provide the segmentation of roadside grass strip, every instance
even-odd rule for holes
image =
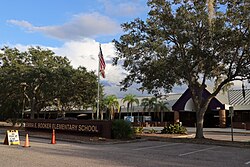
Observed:
[[[138,150],[142,150],[151,149],[163,147],[170,146],[180,145],[182,143],[173,143],[169,144],[161,145],[156,146],[152,146],[139,148],[134,149],[132,149],[137,151]]]
[[[222,146],[214,146],[216,147],[212,147],[204,149],[194,151],[186,153],[180,154],[178,155],[180,156],[184,156],[196,153],[205,151],[210,150],[221,147]]]

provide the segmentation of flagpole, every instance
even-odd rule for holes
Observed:
[[[96,119],[99,120],[99,107],[100,93],[100,59],[98,54],[98,86],[97,101],[97,112]],[[101,48],[101,44],[99,44],[99,50]]]

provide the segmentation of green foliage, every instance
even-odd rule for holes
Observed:
[[[164,129],[162,129],[161,133],[164,134],[187,134],[187,129],[181,125],[179,124],[173,124],[175,125],[170,124],[170,125],[164,127]]]
[[[152,128],[153,129],[151,129],[147,132],[152,133],[156,133],[158,131],[156,130]]]
[[[151,98],[143,98],[141,104],[142,107],[143,105],[143,110],[146,111],[146,109],[149,113],[150,112],[155,110],[155,105],[157,102],[157,98],[153,97]]]
[[[190,90],[192,99],[194,103],[194,107],[200,116],[196,122],[202,122],[203,116],[207,109],[209,103],[223,88],[236,80],[246,79],[250,80],[250,49],[250,31],[249,24],[250,8],[247,0],[239,1],[230,0],[214,1],[212,7],[217,10],[208,9],[208,1],[195,1],[177,0],[173,1],[163,0],[148,0],[148,5],[150,9],[147,19],[143,20],[139,19],[123,24],[122,27],[125,33],[120,37],[120,40],[113,40],[117,51],[117,57],[113,59],[113,64],[117,64],[120,59],[122,66],[129,73],[121,83],[125,90],[134,83],[141,85],[140,90],[147,90],[153,93],[159,93],[159,89],[169,93],[175,85],[181,85],[185,84]],[[203,92],[207,85],[211,85],[212,80],[214,88],[209,97],[205,98],[202,97]],[[197,123],[197,128],[203,128],[203,123]],[[203,134],[198,134],[198,138],[203,138]],[[212,17],[210,11],[215,11]]]
[[[128,113],[130,109],[131,114],[132,116],[133,103],[137,103],[135,104],[139,105],[139,101],[137,97],[136,99],[136,95],[130,94],[129,94],[125,95],[125,96],[122,100],[123,103],[127,102],[127,111]]]
[[[169,104],[165,101],[160,100],[159,102],[157,97],[153,97],[151,98],[143,98],[141,104],[142,107],[143,105],[143,109],[144,113],[147,109],[148,112],[154,112],[154,114],[157,114],[157,118],[159,118],[159,116],[160,112],[164,112],[169,111],[167,107],[167,104]],[[161,116],[161,121],[163,121],[163,119]]]
[[[120,58],[123,62],[123,67],[130,73],[122,82],[125,90],[134,82],[143,84],[140,89],[158,92],[158,88],[164,88],[167,92],[171,90],[174,84],[195,84],[194,86],[199,87],[203,78],[206,80],[214,79],[218,86],[221,82],[223,85],[237,79],[238,76],[247,77],[250,71],[249,66],[245,66],[246,62],[249,62],[249,49],[250,45],[249,40],[249,6],[245,5],[244,1],[235,3],[228,0],[228,4],[217,2],[213,5],[217,9],[211,24],[209,22],[209,16],[206,1],[201,1],[198,3],[195,1],[176,1],[172,3],[166,0],[159,1],[157,0],[149,0],[148,4],[151,9],[146,21],[138,19],[122,25],[125,34],[120,37],[120,41],[114,40],[118,55],[114,60],[115,65]]]
[[[118,110],[120,106],[119,107],[119,103],[117,97],[114,95],[108,95],[110,96],[106,96],[104,99],[104,103],[106,106],[109,112],[109,116],[108,120],[109,119],[113,120],[114,118],[115,110]]]
[[[133,134],[133,130],[131,126],[130,122],[123,120],[114,120],[112,124],[112,134],[113,138],[118,139],[128,139],[132,138]]]
[[[13,125],[11,126],[16,126],[14,125],[21,123],[21,120],[14,117],[10,118],[4,121],[7,123],[11,123]]]
[[[88,72],[85,67],[74,68],[70,65],[70,61],[65,57],[57,56],[50,50],[37,47],[30,47],[27,51],[21,52],[16,48],[12,49],[5,46],[0,54],[0,58],[3,61],[3,65],[0,69],[0,111],[6,116],[10,118],[16,117],[20,117],[24,104],[24,109],[31,109],[31,117],[33,118],[35,113],[39,113],[44,108],[52,106],[57,106],[57,111],[69,111],[75,108],[79,108],[86,107],[95,103],[97,92],[97,76],[92,72]]]
[[[143,133],[143,127],[135,127],[133,128],[134,132],[135,133],[139,133],[139,134]]]

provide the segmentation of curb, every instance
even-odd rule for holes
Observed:
[[[56,135],[56,139],[57,141],[61,141],[73,143],[87,144],[98,145],[105,145],[116,144],[129,143],[133,143],[145,141],[146,140],[139,138],[141,139],[134,138],[136,139],[126,140],[120,140],[112,139],[115,141],[106,141],[110,139],[106,139],[101,137],[95,137],[93,138],[98,138],[98,140],[92,140],[91,142],[91,137],[87,136],[83,136],[89,138],[89,142],[88,140],[83,140],[72,138],[73,139],[69,138],[59,137],[60,136]],[[18,134],[21,136],[25,136],[26,133],[28,133],[30,137],[35,138],[39,138],[44,139],[51,140],[52,138],[51,134],[43,135],[29,133],[29,132],[22,131]]]
[[[58,141],[60,141],[74,143],[86,144],[97,145],[105,145],[118,144],[129,143],[133,143],[147,141],[146,139],[136,139],[132,140],[120,141],[111,141],[113,142],[104,141],[102,142],[101,140],[97,141],[92,141],[94,142],[90,141],[88,142],[89,141],[84,141],[72,139],[58,138],[55,139]],[[47,139],[50,140],[50,138],[49,137],[34,135],[30,135],[30,137],[35,138]],[[25,135],[20,135],[23,136]]]
[[[231,135],[231,132],[225,131],[203,131],[205,132],[209,132],[222,133],[230,133]],[[238,132],[240,131],[236,132],[238,131],[233,131],[233,133],[246,134],[250,134],[250,132],[249,131],[243,132],[245,131],[242,131]],[[193,133],[195,133],[194,131]]]

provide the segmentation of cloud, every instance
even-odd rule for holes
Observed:
[[[40,46],[42,48],[47,48],[53,51],[57,55],[62,56],[66,56],[71,62],[74,68],[82,66],[86,67],[88,71],[94,71],[97,75],[98,63],[99,43],[94,40],[87,39],[83,41],[73,41],[65,42],[62,46],[58,47],[54,47]],[[120,82],[125,76],[127,72],[123,70],[121,66],[112,66],[112,58],[115,57],[115,51],[113,43],[106,43],[101,45],[102,50],[103,54],[106,64],[106,68],[105,72],[106,74],[106,78],[101,78],[101,82],[104,86],[104,91],[106,95],[114,94],[118,97],[122,97],[127,94],[130,93],[140,96],[148,94],[145,92],[143,94],[135,89],[139,86],[134,85],[127,90],[129,91],[123,92],[120,91]],[[18,44],[14,45],[7,45],[10,47],[15,47],[21,51],[25,51],[31,46],[35,47],[37,45],[25,45]]]
[[[83,41],[71,41],[65,42],[62,46],[58,47],[54,47],[42,46],[40,45],[41,48],[47,48],[53,51],[56,55],[66,57],[70,60],[72,66],[75,68],[82,66],[86,67],[88,71],[95,71],[97,75],[98,64],[99,44],[99,43],[94,40],[88,39],[87,39]],[[106,64],[106,78],[104,79],[116,84],[119,84],[120,80],[124,77],[124,71],[121,66],[112,66],[112,60],[115,56],[115,51],[113,43],[106,43],[101,45],[102,50],[103,54]],[[16,44],[14,45],[8,44],[9,47],[14,48],[14,47],[20,50],[21,51],[25,51],[30,47],[35,47],[38,45],[28,45]],[[4,46],[5,44],[1,45]]]
[[[32,30],[33,29],[33,25],[26,21],[22,20],[23,21],[13,20],[8,20],[7,23],[12,23],[10,24],[16,25],[21,27],[26,28],[29,30]]]
[[[72,19],[68,22],[64,23],[66,24],[55,26],[57,25],[51,26],[35,26],[30,23],[27,21],[21,20],[23,21],[15,20],[8,20],[7,23],[19,26],[26,29],[30,32],[41,32],[48,36],[58,39],[66,41],[71,40],[82,40],[88,38],[94,38],[98,36],[101,36],[114,35],[122,31],[119,24],[110,18],[106,16],[103,16],[98,13],[91,13],[89,14],[82,14],[74,15]]]
[[[72,65],[76,68],[80,66],[86,67],[88,71],[95,71],[97,75],[98,63],[99,43],[94,40],[87,39],[83,41],[71,41],[65,42],[61,47],[55,47],[39,46],[43,48],[48,48],[56,53],[56,55],[62,56],[66,56],[70,60]],[[112,58],[115,57],[115,49],[113,43],[105,43],[101,45],[103,54],[106,64],[106,78],[101,78],[101,82],[104,86],[104,90],[106,95],[114,94],[118,97],[125,97],[123,96],[130,93],[139,96],[146,96],[148,95],[146,91],[143,93],[139,92],[137,89],[140,85],[133,84],[126,92],[120,91],[120,81],[126,76],[127,72],[122,69],[121,65],[112,66]],[[182,86],[176,86],[172,89],[174,93],[183,93],[188,87],[184,85]],[[8,44],[9,47],[15,47],[22,51],[27,51],[25,50],[33,45],[24,45],[19,44],[13,45]],[[242,81],[234,81],[235,85],[229,89],[241,89]],[[245,88],[250,88],[249,84],[245,80]]]
[[[72,65],[76,68],[77,67],[82,66],[86,67],[89,71],[96,71],[96,75],[97,73],[98,65],[99,43],[94,40],[87,39],[89,40],[79,41],[71,41],[64,43],[64,45],[60,47],[55,48],[51,48],[56,54],[62,56],[66,56],[70,60]],[[121,66],[112,66],[112,60],[115,56],[115,49],[113,43],[106,43],[101,45],[102,50],[103,54],[106,64],[106,68],[105,72],[107,77],[103,80],[108,80],[109,82],[114,83],[118,85],[120,81],[124,78],[124,71]]]

